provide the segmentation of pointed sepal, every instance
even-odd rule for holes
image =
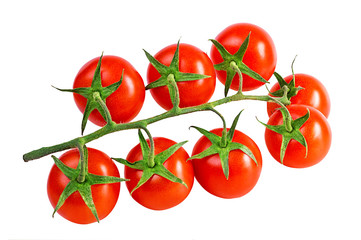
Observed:
[[[229,177],[229,156],[230,150],[227,146],[226,148],[220,148],[218,153],[220,158],[222,169],[225,176],[228,181]]]
[[[167,74],[168,70],[169,67],[161,63],[149,53],[145,50],[143,49],[144,52],[148,60],[158,72],[162,75]]]
[[[94,73],[92,82],[90,87],[85,87],[70,89],[62,89],[55,87],[57,90],[65,92],[70,92],[78,94],[82,96],[87,99],[86,106],[83,115],[81,126],[81,134],[83,134],[89,117],[92,111],[97,110],[108,123],[111,121],[110,113],[105,104],[107,98],[119,88],[123,80],[124,71],[123,69],[122,74],[120,80],[106,87],[103,87],[101,81],[101,65],[103,54],[99,58],[96,69]]]
[[[270,130],[273,131],[282,135],[282,141],[280,151],[280,161],[283,165],[283,162],[288,144],[292,140],[294,140],[298,142],[305,147],[306,150],[305,157],[307,157],[308,149],[307,141],[301,132],[300,129],[309,118],[310,114],[309,110],[307,108],[307,113],[303,116],[299,118],[294,120],[292,118],[290,121],[291,127],[292,125],[292,130],[287,129],[286,125],[285,116],[282,112],[284,119],[284,123],[280,125],[272,125],[266,124],[257,119],[260,123]]]
[[[243,111],[242,109],[235,118],[232,123],[232,125],[228,132],[227,133],[227,137],[228,141],[230,141],[231,142],[233,138],[235,130],[236,130],[236,127],[238,123],[239,119],[240,116]]]
[[[191,126],[191,128],[195,128],[198,131],[203,135],[208,138],[208,140],[213,144],[217,144],[221,142],[219,140],[221,137],[217,135],[202,128],[194,126]]]
[[[231,142],[229,145],[230,150],[240,150],[250,157],[255,163],[258,167],[258,163],[253,153],[249,148],[242,144],[235,142]]]
[[[191,127],[194,128],[202,134],[211,142],[211,146],[206,149],[200,153],[194,155],[187,160],[200,159],[217,154],[219,155],[223,172],[227,180],[229,177],[229,153],[234,150],[240,150],[250,157],[254,162],[258,165],[257,161],[254,155],[250,149],[246,146],[240,143],[232,141],[234,134],[240,115],[243,109],[235,118],[230,129],[227,131],[223,131],[224,136],[219,136],[202,128],[193,126]],[[222,144],[222,139],[226,139],[226,144]]]
[[[219,147],[218,149],[217,145],[212,144],[211,146],[206,149],[202,152],[198,154],[194,155],[187,159],[189,160],[186,161],[196,159],[200,159],[204,158],[208,156],[214,155],[219,153]]]
[[[273,96],[278,97],[282,97],[285,93],[284,86],[286,86],[288,88],[287,93],[287,97],[289,100],[294,96],[296,96],[298,92],[305,88],[299,87],[301,86],[295,87],[295,79],[294,75],[293,78],[288,84],[281,75],[276,72],[274,72],[274,76],[275,76],[280,87],[281,88],[273,92],[268,92]]]
[[[221,70],[226,71],[226,75],[225,90],[225,96],[227,96],[232,82],[235,75],[238,74],[241,82],[242,76],[241,74],[245,74],[256,80],[260,81],[264,83],[269,83],[263,77],[256,72],[251,69],[245,64],[243,63],[243,59],[247,49],[249,42],[250,36],[250,32],[243,42],[240,47],[235,54],[229,53],[223,45],[214,39],[210,39],[210,40],[216,48],[220,54],[223,60],[223,62],[214,65],[216,70]],[[240,88],[239,91],[243,91]]]
[[[99,219],[97,211],[93,200],[91,188],[91,185],[87,184],[86,184],[80,188],[78,188],[78,190],[83,200],[87,206],[91,211],[95,218],[96,218],[97,222],[99,222]]]
[[[155,155],[154,159],[156,160],[154,161],[163,165],[165,161],[169,158],[177,151],[186,143],[189,141],[184,141],[173,145],[167,149],[156,155]]]
[[[184,145],[187,141],[180,142],[171,146],[167,149],[161,152],[156,155],[150,154],[150,148],[148,144],[140,130],[138,132],[143,158],[140,160],[133,162],[129,162],[128,160],[120,158],[111,158],[114,160],[125,165],[125,166],[142,171],[142,175],[136,186],[132,189],[131,194],[139,188],[149,180],[155,174],[167,179],[175,183],[179,183],[187,187],[188,187],[184,181],[176,176],[167,169],[166,169],[164,165],[165,161],[169,158]],[[150,156],[154,158],[154,166],[148,166]]]
[[[70,181],[64,189],[62,193],[59,198],[57,203],[52,214],[52,216],[53,218],[55,214],[60,208],[64,203],[67,198],[72,194],[78,190],[77,186],[75,181]]]
[[[179,53],[180,43],[178,40],[176,50],[169,66],[167,66],[158,61],[158,60],[146,51],[144,50],[145,53],[147,58],[152,66],[158,71],[161,76],[160,78],[150,83],[146,86],[146,89],[150,89],[165,86],[171,87],[169,81],[169,75],[173,75],[175,83],[180,82],[191,81],[208,78],[211,77],[206,75],[201,74],[191,73],[180,72],[179,67]]]
[[[92,174],[87,171],[86,170],[84,182],[79,182],[78,179],[81,170],[80,166],[81,162],[79,159],[79,163],[76,169],[71,168],[64,164],[61,160],[54,156],[52,156],[55,164],[59,169],[70,181],[66,186],[61,194],[55,207],[52,216],[54,217],[55,213],[62,207],[68,197],[69,197],[74,193],[78,191],[80,194],[84,202],[94,215],[95,219],[99,222],[99,218],[96,209],[92,196],[91,186],[98,184],[109,184],[116,183],[124,181],[127,181],[127,179],[120,178],[112,176],[108,176],[98,175]],[[88,157],[88,155],[86,154],[83,156]],[[87,148],[84,146],[85,150]],[[87,150],[84,151],[87,152]]]
[[[292,76],[293,76],[290,82],[288,84],[285,80],[281,75],[276,72],[274,72],[274,76],[275,76],[280,87],[280,89],[273,92],[268,92],[273,96],[277,97],[281,97],[285,94],[284,90],[284,86],[286,86],[288,88],[287,93],[287,97],[289,101],[293,96],[296,96],[298,92],[305,88],[298,86],[297,88],[295,81],[296,81],[293,67],[295,60],[297,56],[296,56],[292,62],[291,66]]]

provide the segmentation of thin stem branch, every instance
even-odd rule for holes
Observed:
[[[169,82],[168,86],[170,97],[173,105],[173,109],[179,109],[179,104],[180,100],[178,87],[176,82],[174,74],[170,74],[167,76],[168,84]]]
[[[105,119],[108,125],[109,124],[113,121],[112,120],[111,115],[106,104],[102,99],[99,92],[94,92],[93,96],[97,102],[101,107],[105,115]]]
[[[223,115],[213,108],[208,109],[212,111],[215,113],[221,118],[223,125],[222,135],[221,140],[221,147],[226,147],[227,143],[227,131],[226,122],[223,116]]]
[[[88,171],[88,153],[87,149],[85,145],[79,144],[78,149],[79,149],[80,157],[80,172],[77,178],[77,180],[80,184],[81,183],[85,181],[85,177]]]
[[[230,64],[230,67],[237,72],[237,73],[239,77],[239,86],[238,93],[240,94],[244,94],[242,93],[243,83],[243,77],[242,73],[236,63],[237,62],[232,61]]]
[[[155,151],[154,145],[154,141],[152,136],[150,132],[146,127],[142,127],[141,129],[143,129],[146,133],[148,137],[150,144],[150,149],[148,157],[148,166],[152,168],[153,166],[154,168],[155,163],[154,158],[155,154],[154,150]]]

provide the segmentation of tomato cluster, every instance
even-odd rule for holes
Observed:
[[[217,78],[228,88],[238,91],[235,95],[240,100],[247,97],[242,92],[257,89],[263,85],[275,74],[279,81],[270,90],[267,106],[269,117],[265,132],[265,141],[270,154],[279,162],[292,168],[306,168],[319,162],[326,156],[331,144],[331,131],[327,120],[330,110],[330,100],[325,87],[315,78],[306,74],[292,74],[284,79],[274,72],[276,67],[277,59],[276,49],[271,37],[265,30],[255,25],[246,23],[238,23],[225,28],[213,41],[209,56],[197,47],[182,43],[174,44],[166,47],[153,56],[145,52],[150,62],[147,72],[147,87],[140,75],[132,65],[122,58],[115,56],[104,56],[92,59],[81,68],[74,80],[73,90],[62,90],[72,92],[77,106],[84,113],[83,130],[88,119],[98,126],[110,128],[125,123],[129,123],[140,112],[144,102],[146,90],[149,89],[155,101],[170,114],[177,114],[178,109],[189,109],[203,105],[218,114],[224,122],[224,126],[210,131],[195,127],[203,135],[196,143],[190,157],[182,146],[186,142],[180,143],[161,137],[152,137],[144,124],[139,123],[139,135],[140,143],[131,149],[126,159],[112,159],[99,150],[88,148],[72,149],[62,155],[56,162],[50,172],[48,180],[48,195],[51,203],[59,214],[72,222],[84,224],[94,222],[107,216],[116,204],[120,189],[120,181],[126,181],[126,186],[135,201],[147,208],[155,210],[162,210],[174,207],[186,199],[192,188],[195,179],[209,193],[222,198],[237,198],[243,196],[252,190],[260,177],[262,166],[262,154],[256,143],[248,136],[236,129],[239,115],[235,119],[231,128],[227,128],[222,116],[207,104],[214,92]],[[113,160],[124,163],[124,179],[120,179],[118,169]],[[148,137],[146,141],[140,130],[147,132]],[[78,180],[82,173],[85,173],[85,178]]]

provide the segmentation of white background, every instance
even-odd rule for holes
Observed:
[[[6,221],[1,228],[0,239],[242,239],[361,239],[361,204],[360,109],[359,104],[361,38],[359,24],[361,20],[356,1],[300,1],[296,4],[289,1],[161,1],[2,1],[0,5],[1,133],[1,161],[0,174],[2,187],[0,201],[1,219]],[[211,45],[208,39],[213,38],[227,26],[238,22],[248,22],[256,24],[267,30],[274,40],[278,55],[277,71],[284,76],[290,74],[290,64],[296,54],[295,71],[311,74],[321,80],[328,89],[332,102],[329,120],[333,133],[332,147],[328,155],[320,164],[308,169],[293,169],[282,166],[269,155],[264,142],[264,128],[256,121],[255,116],[266,123],[267,117],[264,102],[241,102],[228,104],[217,108],[226,118],[229,125],[239,110],[244,109],[238,127],[256,141],[263,154],[264,167],[258,184],[249,194],[239,199],[227,200],[221,199],[207,193],[196,183],[189,196],[183,203],[172,209],[164,211],[152,211],[144,208],[133,201],[123,183],[118,203],[112,213],[98,224],[77,225],[67,221],[57,214],[52,220],[52,209],[46,193],[47,175],[53,163],[49,156],[27,163],[23,162],[22,155],[28,151],[70,140],[80,135],[81,114],[75,105],[71,94],[57,92],[51,85],[63,88],[71,88],[75,75],[83,64],[102,53],[121,56],[133,64],[146,81],[147,60],[142,49],[154,54],[164,47],[177,41],[190,43],[209,53]],[[153,135],[167,137],[177,141],[190,140],[184,147],[190,153],[193,145],[200,136],[199,132],[187,129],[191,124],[209,129],[220,127],[220,120],[213,114],[203,112],[162,121],[149,127]],[[125,157],[130,149],[138,143],[136,131],[117,133],[92,142],[88,146],[100,149],[113,157]],[[147,91],[145,105],[136,119],[142,119],[163,112]],[[221,98],[223,91],[222,85],[218,83],[212,101]],[[98,128],[89,122],[86,134]],[[265,94],[267,89],[261,88],[254,94]],[[118,164],[121,174],[122,166]]]

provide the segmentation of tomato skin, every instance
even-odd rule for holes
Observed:
[[[100,184],[91,186],[94,203],[100,220],[106,217],[113,209],[118,199],[120,190],[120,183],[114,183],[110,184]],[[75,192],[66,199],[63,205],[57,212],[66,219],[72,222],[80,224],[87,224],[96,222],[96,219],[84,202],[79,192]],[[88,167],[89,173],[99,175],[119,177],[119,172],[113,161],[104,153],[96,149],[88,148]],[[49,199],[53,207],[56,207],[59,197],[70,180],[60,171],[58,167],[54,164],[49,174],[47,186],[47,191]],[[80,157],[78,149],[73,149],[66,152],[58,158],[68,166],[75,169],[77,167]]]
[[[234,136],[232,141],[240,143],[248,147],[254,155],[258,163],[258,165],[248,156],[240,150],[234,150],[229,153],[229,178],[227,180],[223,172],[220,159],[218,154],[209,156],[202,159],[192,159],[196,179],[205,190],[214,195],[223,198],[237,198],[243,196],[252,190],[256,184],[260,176],[262,167],[262,158],[260,150],[254,141],[242,132],[235,130]],[[195,145],[193,149],[192,155],[196,155],[211,146],[211,142],[204,136],[202,136]],[[222,134],[222,127],[211,131],[213,133],[221,137]]]
[[[164,166],[171,172],[186,183],[187,187],[179,183],[172,182],[158,175],[154,175],[145,183],[133,192],[131,196],[138,203],[147,208],[154,210],[163,210],[171,208],[182,202],[189,194],[193,186],[194,176],[193,168],[191,162],[185,162],[190,157],[184,149],[185,148],[181,148],[165,161]],[[141,178],[143,171],[130,168],[125,166],[124,172],[125,178],[131,180],[126,182],[126,185],[130,193],[133,190]],[[177,143],[169,139],[160,137],[154,137],[155,155],[167,149]],[[128,154],[127,159],[130,162],[134,162],[142,159],[143,158],[140,146],[138,143]]]
[[[284,157],[283,164],[289,167],[296,168],[304,168],[312,166],[320,162],[327,154],[330,148],[332,136],[331,129],[325,116],[319,111],[312,107],[298,104],[294,104],[287,107],[293,119],[296,119],[303,116],[307,113],[307,107],[310,112],[310,117],[300,129],[301,133],[305,137],[308,147],[307,157],[305,157],[306,151],[305,147],[296,141],[295,140],[291,140],[288,145]],[[282,139],[281,135],[266,128],[265,135],[265,139],[267,147],[272,156],[280,163],[280,151]],[[271,116],[268,122],[269,125],[279,125],[283,123],[283,118],[280,111],[276,111]]]
[[[330,112],[331,103],[330,102],[330,98],[326,89],[322,83],[317,79],[311,75],[303,74],[295,74],[295,87],[301,87],[305,88],[299,91],[296,96],[290,97],[291,104],[298,104],[310,106],[315,108],[321,112],[327,119]],[[277,103],[267,102],[267,111],[269,116],[273,115],[272,114],[279,106]],[[280,89],[278,82],[270,89],[271,93]],[[289,83],[293,78],[292,74],[285,78],[285,82]]]
[[[102,86],[105,87],[119,81],[121,77],[124,68],[124,72],[123,81],[118,89],[106,99],[106,104],[110,112],[113,121],[117,123],[122,123],[129,122],[134,118],[135,118],[140,111],[143,105],[145,97],[145,88],[143,80],[141,76],[129,62],[122,58],[117,56],[106,55],[102,57],[101,72]],[[97,57],[86,63],[79,71],[74,80],[73,88],[86,87],[90,87],[93,79],[94,73],[100,57]],[[99,126],[104,126],[106,122],[100,114],[98,110],[94,110],[89,117],[90,121]],[[87,101],[84,97],[78,94],[74,93],[74,99],[80,111],[84,112]]]
[[[237,52],[241,45],[251,31],[249,45],[244,55],[243,62],[251,69],[261,75],[264,79],[268,81],[274,73],[277,61],[276,49],[272,39],[268,33],[263,29],[255,25],[247,23],[237,23],[229,26],[216,36],[215,40],[221,43],[229,53],[234,54]],[[242,90],[247,91],[254,90],[265,84],[242,73],[243,79],[243,85]],[[224,61],[214,45],[211,48],[210,56],[214,64],[218,64]],[[225,85],[226,80],[226,71],[217,70],[216,73],[219,80]],[[239,77],[237,73],[232,80],[231,89],[238,90],[239,86]]]
[[[214,92],[216,83],[216,74],[212,62],[205,52],[196,47],[189,44],[180,43],[179,48],[179,71],[181,72],[201,74],[211,76],[208,78],[183,82],[176,82],[179,90],[180,101],[179,106],[180,108],[195,106],[205,103],[211,98]],[[166,110],[170,110],[173,106],[170,97],[168,88],[165,86],[154,88],[150,90],[153,97],[160,106]],[[165,65],[169,66],[176,50],[177,45],[173,44],[162,49],[154,56],[158,61]],[[157,80],[161,76],[155,68],[150,63],[147,70],[147,78],[148,84]]]

